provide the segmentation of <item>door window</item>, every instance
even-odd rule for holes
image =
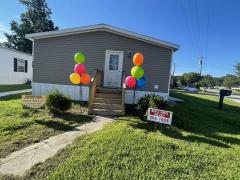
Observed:
[[[114,71],[118,70],[119,59],[119,55],[110,54],[109,69],[110,70],[116,70]]]

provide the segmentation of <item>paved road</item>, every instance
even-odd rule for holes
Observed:
[[[240,95],[232,95],[228,97],[226,97],[233,100],[239,103],[240,103]]]
[[[225,97],[233,100],[239,103],[240,103],[240,95],[233,95]],[[206,92],[206,93],[209,92],[213,95],[219,96],[219,90],[213,89],[208,89]]]

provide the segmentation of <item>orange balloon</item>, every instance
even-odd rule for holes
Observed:
[[[144,58],[142,53],[138,52],[136,54],[135,52],[133,59],[133,63],[137,66],[141,66],[143,64]]]
[[[89,83],[91,79],[90,75],[88,74],[82,74],[81,77],[81,83],[85,85]]]

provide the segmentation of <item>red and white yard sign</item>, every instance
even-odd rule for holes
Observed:
[[[171,125],[172,121],[172,115],[173,113],[169,111],[162,110],[158,109],[150,108],[148,110],[147,116],[147,120],[157,122],[159,123]]]

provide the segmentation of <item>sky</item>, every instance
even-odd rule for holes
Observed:
[[[240,0],[120,0],[47,0],[48,5],[52,11],[52,18],[55,24],[61,29],[76,27],[95,24],[104,23],[170,42],[180,45],[180,49],[174,53],[173,60],[175,64],[175,74],[179,75],[185,72],[200,72],[199,58],[203,56],[203,74],[210,74],[214,76],[223,76],[227,74],[234,74],[234,65],[240,61]],[[26,10],[24,6],[17,0],[1,0],[0,13],[0,41],[4,41],[4,32],[10,32],[9,23],[13,20],[20,21],[20,14]]]

